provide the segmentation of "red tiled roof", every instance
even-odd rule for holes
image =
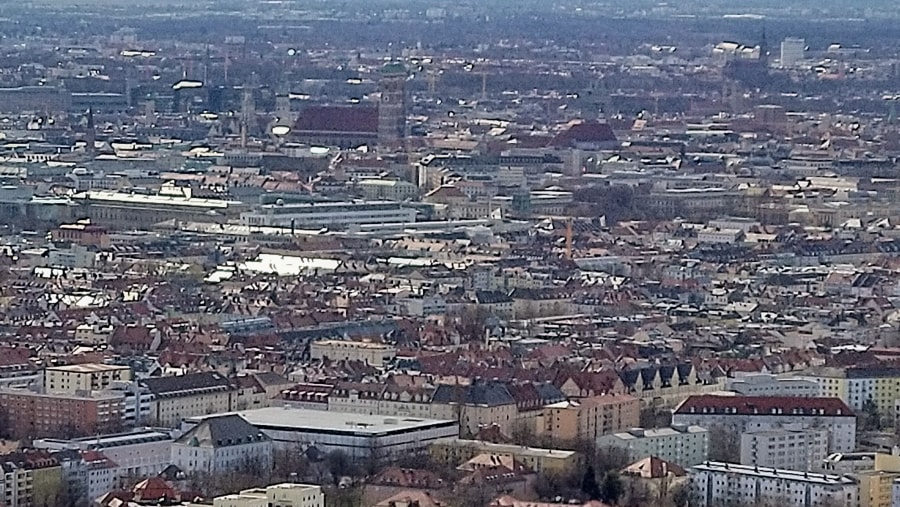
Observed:
[[[650,456],[629,465],[620,471],[620,474],[651,479],[657,479],[665,477],[671,474],[678,477],[682,477],[686,475],[685,470],[677,464],[671,463],[654,456]]]
[[[438,476],[432,472],[426,470],[391,467],[384,470],[370,479],[367,484],[409,488],[432,489],[438,489],[445,486],[444,481]]]
[[[832,416],[854,416],[851,408],[838,398],[818,398],[737,396],[695,395],[688,398],[676,409],[675,414],[699,414],[742,415],[799,415]]]
[[[577,143],[595,143],[614,142],[617,140],[611,127],[606,123],[601,123],[597,121],[586,121],[574,124],[554,138],[551,145],[561,147],[571,147]]]
[[[151,477],[136,484],[132,489],[136,497],[143,501],[159,501],[165,499],[178,500],[178,493],[165,481],[158,477]]]
[[[378,127],[378,108],[359,106],[310,106],[302,110],[294,126],[294,132],[341,132],[348,133],[352,132],[377,133]]]

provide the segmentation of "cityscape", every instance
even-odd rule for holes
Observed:
[[[342,0],[29,0],[0,2],[0,507],[900,507],[900,10],[887,0],[677,0]]]

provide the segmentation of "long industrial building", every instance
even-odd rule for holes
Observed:
[[[235,412],[271,438],[277,448],[289,450],[315,448],[324,454],[337,449],[356,459],[390,460],[395,457],[424,452],[430,444],[445,438],[455,438],[459,436],[459,426],[456,421],[343,413],[287,407],[269,407]],[[187,430],[206,418],[223,414],[216,414],[185,419],[182,429]]]

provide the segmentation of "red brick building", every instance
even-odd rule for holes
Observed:
[[[0,389],[0,424],[8,424],[8,432],[12,438],[41,438],[54,437],[69,438],[116,431],[121,428],[124,411],[124,398],[120,395],[101,393],[79,396],[67,394],[42,394],[24,389]]]

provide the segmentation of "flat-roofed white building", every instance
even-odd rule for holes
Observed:
[[[774,375],[761,373],[741,375],[727,379],[726,389],[747,396],[781,396],[814,397],[820,396],[819,383],[812,379],[795,377],[779,377]]]
[[[73,195],[72,200],[81,206],[83,215],[93,223],[111,228],[124,229],[146,228],[167,220],[213,222],[224,223],[228,217],[237,215],[241,210],[246,210],[247,206],[237,201],[231,201],[192,197],[189,189],[164,185],[159,193],[147,193],[94,190]]]
[[[423,452],[432,443],[441,439],[459,437],[459,426],[457,421],[404,417],[392,417],[313,410],[289,407],[268,407],[237,412],[243,418],[271,438],[276,448],[291,450],[314,447],[324,454],[334,450],[341,450],[354,459],[388,459]],[[186,419],[183,425],[183,430],[192,427],[210,416],[200,416]]]
[[[693,499],[690,505],[698,507],[717,507],[729,505],[779,505],[795,507],[848,506],[858,506],[859,491],[857,483],[853,479],[839,475],[830,475],[790,470],[767,468],[720,462],[707,462],[691,468],[691,488]]]
[[[248,489],[235,494],[221,496],[213,498],[213,507],[324,507],[324,493],[319,485],[288,483],[281,483],[262,488]]]
[[[43,387],[47,393],[62,394],[75,394],[79,392],[88,392],[108,389],[115,382],[132,380],[132,373],[130,367],[126,366],[92,363],[50,367],[45,368],[43,374]]]
[[[56,450],[94,450],[99,451],[117,465],[117,473],[119,477],[143,477],[157,474],[171,463],[171,446],[177,434],[175,430],[151,428],[139,428],[129,432],[101,435],[70,440],[50,439],[39,439],[34,441],[34,447],[41,449]]]
[[[282,227],[293,227],[307,229],[319,229],[324,228],[340,230],[352,229],[361,225],[374,224],[411,223],[415,222],[417,213],[415,209],[402,206],[400,202],[390,201],[344,201],[334,202],[274,204],[262,205],[257,210],[241,213],[241,224],[249,226]]]
[[[356,184],[365,199],[371,199],[395,201],[401,201],[416,197],[418,193],[418,187],[412,183],[400,180],[370,179],[365,179]]]
[[[828,430],[810,428],[805,430],[780,429],[746,432],[741,435],[741,464],[803,471],[820,470],[824,459],[828,454]]]
[[[686,468],[703,462],[708,459],[709,444],[709,433],[707,429],[699,426],[680,426],[676,425],[668,428],[649,429],[635,428],[625,432],[619,432],[602,436],[597,439],[597,449],[602,450],[611,447],[626,450],[630,463],[648,457],[656,457]]]

